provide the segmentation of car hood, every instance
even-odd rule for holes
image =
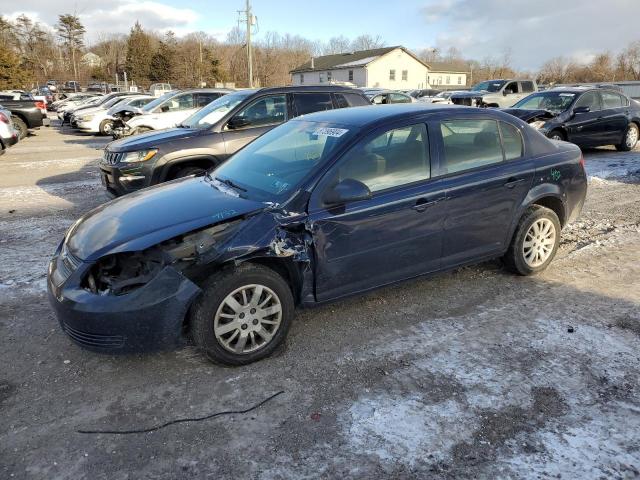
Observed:
[[[207,177],[192,177],[177,180],[129,194],[107,203],[90,212],[78,220],[68,231],[65,240],[67,247],[73,255],[84,261],[94,261],[105,255],[125,251],[140,251],[164,241],[191,231],[231,220],[266,208],[263,203],[245,199],[224,192],[215,187]]]
[[[482,91],[472,91],[456,93],[453,93],[450,98],[472,98],[481,97],[485,95],[492,93],[485,90],[480,90]]]
[[[501,110],[522,120],[526,121],[530,120],[534,118],[539,118],[546,119],[555,117],[558,114],[542,109],[538,109],[534,110],[524,109],[509,108],[507,109],[503,109]]]
[[[199,135],[200,130],[187,128],[174,128],[162,130],[151,131],[117,140],[108,144],[108,150],[112,152],[123,152],[136,151],[156,146],[185,138],[193,137]]]
[[[93,114],[106,110],[102,107],[93,107],[89,108],[85,108],[80,110],[76,110],[76,112],[80,112],[83,115]]]

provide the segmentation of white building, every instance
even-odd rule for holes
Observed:
[[[100,67],[103,63],[102,58],[96,54],[92,52],[88,52],[81,57],[81,63],[86,66],[91,68]]]
[[[442,62],[431,62],[428,77],[428,82],[432,87],[437,88],[451,90],[458,88],[465,88],[467,84],[467,80],[468,72],[463,70],[458,66]]]
[[[290,72],[293,85],[319,84],[326,83],[350,83],[360,87],[375,87],[398,90],[429,88],[428,81],[429,66],[416,57],[412,52],[401,46],[383,48],[316,57]]]

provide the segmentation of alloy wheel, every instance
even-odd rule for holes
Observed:
[[[627,134],[625,140],[626,145],[629,149],[633,149],[636,145],[638,141],[639,137],[639,131],[637,127],[632,126],[628,129]]]
[[[223,348],[235,354],[247,354],[258,350],[266,346],[272,339],[280,327],[282,316],[282,306],[280,300],[274,291],[263,285],[252,284],[240,287],[227,295],[220,305],[214,317],[214,332],[216,339]]]
[[[526,234],[523,244],[523,253],[524,259],[527,265],[532,268],[536,268],[544,264],[549,258],[553,251],[556,240],[556,230],[555,226],[551,220],[546,218],[542,218],[537,220],[531,225]]]

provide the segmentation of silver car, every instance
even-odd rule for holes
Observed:
[[[17,143],[19,138],[18,133],[14,128],[11,116],[11,112],[0,105],[0,156],[11,146]]]

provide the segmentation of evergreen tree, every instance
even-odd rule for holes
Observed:
[[[150,37],[142,28],[137,20],[131,31],[127,41],[127,53],[125,67],[129,79],[139,83],[144,83],[149,80],[151,63],[153,55],[151,51],[151,41]]]
[[[21,66],[19,58],[10,50],[6,48],[0,48],[0,90],[15,88],[24,88],[29,78],[27,71]]]
[[[164,41],[160,41],[159,48],[153,56],[150,64],[149,79],[154,82],[166,82],[171,83],[174,78],[175,52],[176,41],[174,33],[170,31],[167,33]]]
[[[56,31],[68,53],[73,67],[74,80],[78,80],[77,69],[76,52],[84,46],[84,39],[85,29],[77,15],[68,14],[59,15],[59,19],[56,25]]]

